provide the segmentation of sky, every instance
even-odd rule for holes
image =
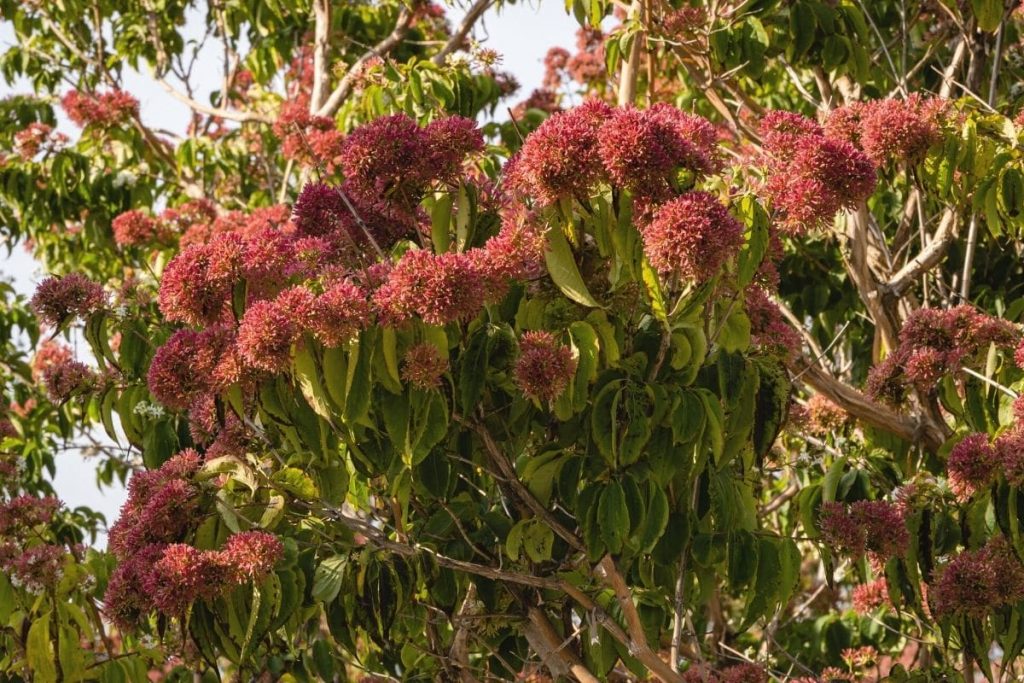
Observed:
[[[543,57],[548,48],[556,45],[572,48],[577,23],[566,11],[562,0],[522,1],[489,11],[473,32],[477,40],[503,55],[502,68],[514,74],[523,87],[515,97],[524,98],[541,83],[543,76]],[[127,494],[121,486],[100,490],[96,485],[93,467],[87,459],[72,451],[60,454],[54,485],[60,497],[69,507],[86,506],[102,512],[111,524]],[[188,123],[188,108],[173,98],[144,74],[130,73],[126,75],[126,88],[140,100],[140,111],[144,122],[153,128],[181,132]],[[0,276],[13,281],[18,291],[30,297],[37,283],[46,276],[29,255],[18,245],[9,257],[0,245]],[[205,95],[219,86],[220,60],[212,53],[202,55],[211,67],[196,71],[210,74],[210,83],[200,83],[197,99],[207,101]],[[27,92],[31,89],[24,83],[0,83],[0,97]],[[0,49],[5,49],[13,43],[13,33],[10,24],[0,22]],[[463,13],[458,4],[448,9],[452,24],[456,25]],[[65,120],[60,124],[70,135],[75,132]]]

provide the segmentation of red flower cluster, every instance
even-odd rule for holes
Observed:
[[[308,111],[308,105],[300,100],[284,103],[273,126],[273,132],[282,140],[282,154],[287,158],[307,166],[323,166],[328,174],[333,174],[337,168],[344,142],[344,136],[336,127],[335,123],[331,118],[311,115]]]
[[[13,585],[22,587],[34,593],[40,593],[46,589],[55,587],[61,577],[66,555],[66,551],[62,546],[48,543],[37,543],[20,550],[16,544],[7,542],[0,546],[0,568],[9,575]]]
[[[897,405],[905,401],[907,385],[911,385],[922,391],[929,391],[945,375],[958,372],[961,366],[977,356],[992,344],[1002,347],[1011,347],[1020,337],[1020,333],[1012,323],[982,313],[968,305],[963,305],[948,309],[919,308],[909,316],[900,333],[898,347],[881,363],[872,368],[868,378],[867,391],[872,397]]]
[[[41,525],[49,524],[60,507],[60,502],[52,496],[40,497],[25,494],[14,498],[0,505],[0,536],[9,536],[30,530]]]
[[[874,163],[880,166],[893,161],[903,161],[914,163],[921,160],[929,148],[941,139],[941,124],[948,103],[940,99],[924,99],[915,93],[905,100],[886,99],[848,105],[832,112],[825,124],[826,135],[849,142],[861,148]]]
[[[226,325],[216,325],[199,332],[186,329],[176,331],[155,353],[148,372],[147,381],[151,393],[163,405],[171,409],[184,410],[203,395],[223,390],[240,378],[239,360],[235,351],[234,331]]]
[[[528,137],[522,148],[506,167],[506,178],[512,189],[543,205],[549,205],[564,197],[586,196],[593,186],[604,180],[659,201],[670,197],[682,171],[696,177],[717,168],[716,144],[717,136],[712,125],[701,118],[688,115],[669,105],[659,104],[647,110],[628,108],[614,109],[597,100],[590,100],[575,109],[553,115]]]
[[[92,126],[103,129],[111,128],[124,124],[132,118],[138,116],[140,102],[131,95],[121,90],[114,90],[99,94],[90,94],[71,89],[61,100],[62,107],[72,122],[81,127]]]
[[[724,668],[720,671],[713,670],[708,665],[694,664],[682,674],[682,680],[688,683],[767,683],[769,679],[767,671],[759,665],[751,663],[743,663]]]
[[[326,346],[331,347],[340,346],[354,337],[373,320],[373,311],[367,299],[365,291],[348,280],[335,283],[329,287],[314,301],[310,327],[317,339]]]
[[[160,310],[168,321],[177,322],[198,326],[216,323],[221,318],[241,268],[243,253],[243,239],[234,233],[217,234],[209,243],[191,245],[179,253],[166,267],[160,284],[159,299]]]
[[[565,390],[574,376],[577,364],[570,347],[561,345],[551,332],[543,331],[531,331],[523,334],[520,340],[520,353],[514,370],[515,382],[526,397],[542,401],[553,401]]]
[[[114,218],[111,225],[115,241],[119,246],[140,246],[164,240],[167,236],[162,229],[162,225],[155,219],[138,210],[131,210],[120,214]]]
[[[975,618],[985,618],[996,608],[1017,602],[1024,598],[1024,567],[1005,538],[996,535],[982,548],[962,552],[941,569],[938,577],[930,592],[936,613],[940,615],[963,615]]]
[[[837,502],[827,502],[821,504],[819,526],[824,540],[837,550],[858,558],[867,552],[872,559],[882,562],[890,557],[904,555],[909,544],[909,536],[902,513],[897,507],[884,501],[868,501],[864,500],[848,505]]]
[[[61,404],[76,396],[92,391],[96,386],[99,378],[93,370],[82,362],[71,359],[50,365],[42,371],[42,380],[47,390],[47,394],[52,402]]]
[[[883,577],[873,581],[858,585],[853,589],[851,598],[854,609],[857,613],[867,615],[884,606],[891,606],[891,602],[886,581]]]
[[[484,305],[488,293],[481,283],[485,281],[478,259],[471,252],[461,253],[450,252],[436,255],[425,250],[412,249],[404,254],[391,271],[386,283],[374,293],[374,302],[384,320],[392,324],[399,324],[415,316],[432,325],[444,325],[451,322],[466,321],[476,316]]]
[[[652,266],[665,276],[699,284],[708,280],[716,274],[725,262],[737,253],[743,242],[743,227],[714,195],[705,192],[691,191],[665,203],[655,210],[651,219],[642,232],[645,251]]]
[[[826,137],[822,128],[812,120],[787,112],[770,112],[760,121],[765,163],[769,174],[765,189],[780,217],[780,227],[787,232],[798,233],[819,227],[834,217],[840,210],[852,208],[872,195],[877,181],[874,166],[866,155],[848,142]]]
[[[235,586],[267,576],[283,555],[283,545],[274,535],[260,531],[249,531],[232,535],[221,550],[200,550],[186,543],[150,544],[130,557],[122,558],[110,579],[104,601],[106,614],[123,629],[131,630],[150,613],[158,611],[169,617],[182,617],[190,604],[198,600],[212,600],[222,595]]]
[[[282,291],[275,299],[256,301],[249,306],[239,324],[237,342],[238,353],[242,361],[247,367],[268,372],[277,372],[285,368],[290,360],[292,344],[296,343],[312,322],[315,300],[313,293],[301,285]]]
[[[458,179],[465,156],[483,149],[483,137],[472,120],[456,116],[440,119],[423,128],[405,114],[379,118],[354,130],[345,141],[340,156],[345,178],[343,189],[363,211],[367,210],[404,226],[414,227],[418,220],[418,205],[428,187],[435,182],[450,183]]]
[[[119,517],[110,530],[108,547],[112,553],[120,559],[126,559],[154,543],[171,543],[180,540],[195,522],[194,516],[198,503],[198,490],[193,482],[194,475],[200,467],[202,459],[198,453],[190,449],[181,452],[163,464],[159,469],[141,472],[134,475],[129,483],[127,500],[122,507]]]
[[[599,151],[599,128],[613,111],[608,105],[596,100],[589,100],[581,106],[571,110],[554,114],[529,135],[518,153],[510,160],[505,169],[505,178],[511,190],[528,196],[541,205],[553,204],[561,198],[587,194],[591,188],[602,179],[604,172]]]
[[[990,486],[998,476],[999,464],[996,450],[989,442],[988,437],[984,434],[970,434],[954,446],[947,460],[947,470],[950,487],[960,500],[967,501],[977,492]]]
[[[797,355],[803,345],[800,335],[786,320],[778,305],[773,302],[765,289],[755,285],[747,288],[745,292],[745,308],[751,323],[751,342],[753,346],[788,356]]]
[[[66,135],[54,131],[52,127],[44,123],[35,122],[30,124],[24,129],[14,134],[13,140],[15,152],[25,161],[32,161],[42,150],[51,151],[56,150],[65,144],[68,139]]]
[[[401,377],[404,381],[420,389],[427,390],[439,388],[441,382],[441,377],[448,371],[449,363],[436,346],[430,343],[419,343],[408,349],[403,360]]]
[[[73,317],[85,317],[103,307],[108,301],[101,285],[78,273],[73,273],[62,277],[48,277],[39,284],[29,304],[42,321],[54,327],[59,327]]]

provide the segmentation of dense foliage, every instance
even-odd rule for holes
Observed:
[[[706,681],[1007,679],[1024,674],[1024,296],[1024,120],[1016,116],[1024,61],[1024,22],[1010,2],[814,0],[567,2],[580,25],[575,50],[548,49],[544,85],[524,98],[494,52],[471,39],[482,17],[501,22],[501,0],[475,0],[450,21],[444,7],[418,2],[104,2],[0,3],[13,43],[0,58],[6,80],[26,79],[34,92],[0,101],[0,223],[9,248],[27,247],[49,272],[29,302],[5,287],[0,329],[4,408],[0,412],[0,681],[527,679]],[[127,482],[128,497],[102,551],[93,547],[102,517],[60,505],[49,483],[69,448],[92,452],[99,483]],[[125,81],[127,69],[144,71],[193,112],[183,136],[153,129]],[[208,98],[197,94],[194,75],[206,69],[222,82]]]

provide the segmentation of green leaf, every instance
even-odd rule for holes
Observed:
[[[620,553],[630,528],[630,518],[625,496],[622,486],[616,480],[606,484],[601,494],[598,510],[597,522],[600,526],[600,533],[609,552],[616,554]]]
[[[310,407],[319,415],[327,420],[331,420],[332,414],[317,361],[308,344],[302,344],[296,353],[293,361],[294,369],[294,375],[299,385],[300,390]]]
[[[302,500],[313,500],[317,498],[318,492],[316,485],[310,477],[300,469],[292,467],[287,467],[274,473],[271,477],[271,481],[276,487],[289,493]]]
[[[436,196],[431,214],[431,237],[435,253],[440,254],[448,251],[450,247],[450,230],[453,202],[451,196],[445,192]]]
[[[600,305],[591,295],[578,269],[571,249],[563,231],[557,227],[548,231],[548,249],[545,254],[545,259],[548,271],[553,281],[566,296],[580,304],[598,309]]]
[[[523,537],[523,548],[530,559],[535,562],[543,562],[551,559],[551,555],[554,539],[554,532],[548,525],[538,520],[527,529]]]
[[[718,344],[724,351],[735,352],[745,351],[749,347],[751,338],[751,323],[747,315],[740,307],[736,307],[718,330]]]
[[[321,602],[328,603],[334,600],[340,591],[345,576],[345,572],[348,562],[348,556],[336,555],[322,560],[314,572],[312,590],[311,594],[314,600]]]
[[[651,552],[664,533],[668,525],[670,510],[669,500],[663,489],[649,481],[649,492],[645,516],[643,520],[640,532],[640,547],[642,552]]]
[[[778,550],[773,539],[761,538],[758,544],[757,557],[757,572],[754,587],[747,604],[746,612],[740,630],[745,630],[774,607],[782,576],[782,571]]]
[[[844,456],[836,460],[826,474],[822,484],[822,496],[821,498],[823,502],[832,502],[836,500],[836,494],[839,482],[842,476],[848,457]]]
[[[977,23],[979,29],[983,31],[994,32],[999,26],[1002,21],[1004,5],[1003,0],[971,0],[971,4]]]
[[[349,353],[344,410],[344,416],[347,423],[351,424],[359,421],[366,417],[370,402],[370,391],[372,382],[371,373],[372,358],[375,335],[368,331],[363,331],[357,340],[352,341]]]
[[[26,656],[29,668],[32,674],[32,680],[38,683],[54,683],[58,680],[50,633],[51,612],[47,611],[40,616],[36,616],[29,629],[26,644]]]

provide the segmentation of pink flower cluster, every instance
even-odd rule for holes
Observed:
[[[120,246],[125,247],[146,245],[151,243],[164,241],[168,236],[160,222],[140,210],[131,210],[120,214],[113,219],[111,226],[115,242]]]
[[[825,132],[827,136],[857,145],[875,164],[881,166],[893,161],[904,161],[912,164],[921,160],[929,148],[941,140],[941,128],[948,106],[947,102],[938,98],[926,99],[915,93],[904,100],[888,99],[854,103],[834,110],[825,122]]]
[[[963,551],[942,568],[930,592],[936,614],[949,616],[960,615],[977,618],[985,618],[995,609],[1004,605],[1013,604],[1024,598],[1024,567],[1010,545],[1002,535],[991,538],[981,549]]]
[[[768,683],[769,679],[768,672],[762,667],[753,663],[743,663],[734,665],[717,671],[706,665],[694,664],[681,676],[686,683]]]
[[[104,600],[106,614],[123,628],[133,628],[142,618],[156,610],[168,616],[180,616],[191,602],[202,599],[212,599],[234,586],[266,575],[283,555],[283,548],[279,540],[267,532],[253,531],[234,534],[219,551],[200,550],[183,542],[198,524],[197,514],[200,492],[194,477],[203,460],[195,451],[186,450],[173,457],[158,469],[137,473],[130,481],[128,499],[110,532],[109,548],[118,560],[118,565],[111,577]]]
[[[74,356],[72,349],[68,346],[58,341],[50,339],[40,344],[36,351],[31,363],[32,376],[34,380],[39,381],[42,377],[47,368],[73,360]]]
[[[119,90],[112,90],[104,93],[92,94],[71,90],[65,94],[61,101],[62,107],[72,122],[81,127],[92,125],[102,130],[119,126],[138,116],[139,108],[138,100],[126,92]]]
[[[962,366],[975,358],[991,344],[1009,349],[1020,337],[1020,332],[1012,323],[980,312],[967,304],[948,309],[921,308],[915,311],[909,316],[900,333],[898,347],[869,373],[867,392],[874,398],[898,405],[905,400],[907,386],[913,386],[922,391],[930,391],[943,376],[957,373]]]
[[[807,118],[789,112],[773,111],[764,116],[760,125],[768,178],[765,189],[779,218],[779,228],[790,233],[800,233],[823,226],[841,210],[853,208],[868,198],[874,191],[877,181],[875,167],[867,156],[850,143],[826,136],[821,126]]]
[[[840,432],[850,420],[850,415],[839,406],[822,394],[815,394],[809,398],[806,405],[808,430],[812,434],[824,436]]]
[[[43,322],[53,327],[59,327],[74,317],[84,318],[106,305],[107,298],[101,285],[90,280],[82,274],[73,273],[62,277],[49,276],[39,284],[30,302],[30,306]]]
[[[873,562],[880,564],[891,557],[904,555],[910,541],[903,515],[896,505],[883,501],[871,501],[863,500],[848,505],[838,502],[821,503],[819,525],[823,539],[837,550],[855,557],[860,557],[867,553]]]
[[[0,536],[10,536],[28,531],[40,526],[49,524],[60,507],[60,502],[52,496],[40,497],[24,494],[0,504]]]
[[[553,333],[545,331],[531,331],[523,334],[519,346],[519,357],[516,363],[514,373],[516,384],[526,397],[545,402],[555,400],[568,386],[575,374],[577,363],[570,347],[560,344]]]
[[[727,260],[738,252],[743,242],[743,227],[713,194],[692,190],[659,206],[642,231],[645,251],[653,267],[665,276],[699,284],[712,278]]]
[[[852,592],[851,600],[854,610],[860,614],[869,614],[882,607],[891,607],[891,602],[886,581],[883,577],[869,582],[855,586]]]
[[[54,586],[61,577],[66,552],[62,546],[49,543],[44,540],[46,527],[50,525],[60,507],[60,502],[54,497],[39,497],[23,494],[0,504],[0,569],[10,577],[12,584],[35,593]]]
[[[673,196],[679,174],[702,175],[717,167],[716,143],[718,135],[712,125],[704,119],[686,114],[671,106],[660,104],[646,110],[631,108],[613,108],[597,100],[590,100],[572,110],[554,114],[532,133],[506,167],[506,179],[513,191],[530,198],[541,205],[553,204],[562,198],[585,197],[600,181],[631,189],[646,198],[662,201]]]
[[[165,344],[158,348],[151,362],[147,377],[149,389],[158,401],[169,408],[182,410],[188,408],[202,396],[221,392],[241,378],[241,363],[235,348],[235,334],[233,329],[226,325],[215,325],[198,332],[188,329],[182,329],[175,332]]]

